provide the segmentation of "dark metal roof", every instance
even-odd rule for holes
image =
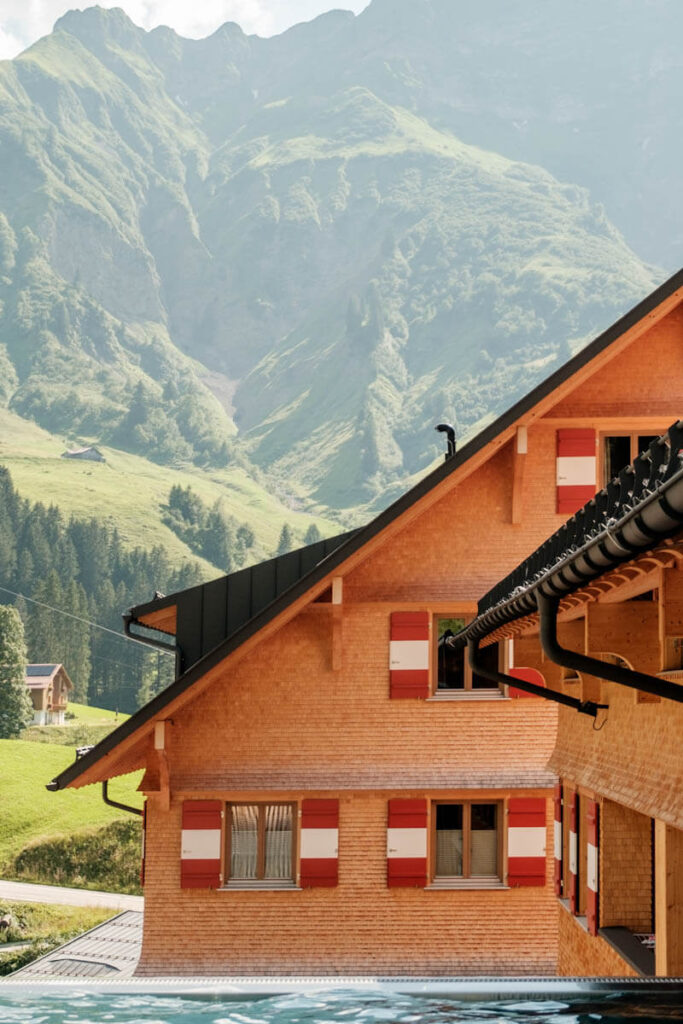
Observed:
[[[250,619],[230,637],[206,654],[168,687],[96,745],[90,753],[60,773],[50,785],[55,789],[63,788],[86,771],[120,742],[158,714],[168,704],[229,655],[329,573],[372,539],[419,500],[493,441],[503,432],[623,335],[628,330],[646,317],[683,286],[683,269],[681,269],[556,371],[465,445],[451,458],[443,462],[368,524],[355,532],[327,557]],[[168,606],[170,599],[164,598],[136,609],[141,614]]]
[[[32,664],[27,666],[26,671],[26,676],[40,676],[40,677],[52,675],[59,666],[58,664]]]
[[[667,434],[657,439],[614,479],[514,570],[481,598],[478,607],[478,616],[451,642],[460,647],[469,639],[481,639],[501,626],[537,611],[537,592],[549,597],[565,597],[617,566],[651,549],[668,537],[680,532],[683,521],[683,419],[669,427]]]
[[[355,530],[326,539],[173,595],[173,603],[177,605],[177,625],[176,640],[179,652],[180,671],[184,672],[245,625],[355,534]],[[140,609],[132,609],[133,616],[137,617]]]

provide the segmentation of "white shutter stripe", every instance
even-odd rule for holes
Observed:
[[[427,856],[427,828],[387,828],[387,858],[419,858]]]
[[[557,486],[596,485],[596,456],[558,456],[556,461],[557,465]]]
[[[595,846],[587,844],[587,887],[595,893],[598,893],[598,852]]]
[[[313,858],[317,859],[338,858],[338,829],[318,828],[301,828],[300,853],[301,858]]]
[[[200,829],[202,830],[182,830],[181,841],[181,860],[197,860],[220,859],[221,830]]]
[[[508,832],[508,857],[544,857],[546,850],[546,830],[542,827],[509,827]]]
[[[562,859],[562,822],[555,820],[554,823],[554,858],[560,862]]]
[[[390,670],[420,670],[429,668],[430,645],[428,640],[391,640],[390,645]]]
[[[569,836],[569,870],[572,875],[577,875],[577,836],[575,832],[570,831]]]

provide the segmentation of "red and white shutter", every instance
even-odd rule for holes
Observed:
[[[181,888],[216,888],[220,886],[222,818],[223,805],[221,801],[190,800],[183,803],[182,812],[181,869]]]
[[[415,887],[424,888],[427,883],[427,799],[390,799],[388,807],[387,851],[387,887]]]
[[[562,784],[558,783],[555,787],[554,794],[554,889],[555,893],[558,897],[562,897],[563,855],[563,832],[562,809]]]
[[[390,655],[390,698],[425,698],[429,696],[430,631],[430,616],[428,612],[393,612],[391,616]]]
[[[145,800],[143,804],[142,813],[141,849],[140,885],[144,887],[145,881],[145,855],[147,816],[147,801]]]
[[[569,799],[569,894],[570,908],[573,914],[578,914],[578,796],[577,792],[571,792]]]
[[[597,935],[599,920],[598,903],[599,877],[599,806],[595,800],[588,800],[586,812],[587,826],[587,860],[586,883],[586,909],[588,930],[591,935]]]
[[[508,803],[508,886],[515,887],[545,886],[546,878],[546,802],[544,798],[532,798],[509,798]]]
[[[528,667],[517,667],[509,669],[509,675],[520,680],[532,683],[538,686],[545,687],[545,680],[542,674],[535,669]],[[534,697],[533,693],[510,686],[508,691],[511,698]]]
[[[321,887],[336,887],[338,882],[339,801],[335,799],[303,799],[302,804],[301,831],[300,836],[300,884],[302,888]]]
[[[594,429],[562,429],[557,431],[557,512],[567,515],[573,514],[592,498],[597,489],[596,474],[596,437]]]

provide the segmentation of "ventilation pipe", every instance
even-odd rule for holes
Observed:
[[[447,452],[445,456],[445,462],[455,455],[456,451],[455,431],[453,425],[442,423],[436,426],[435,430],[439,432],[445,432],[447,436]]]

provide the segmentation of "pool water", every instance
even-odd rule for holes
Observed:
[[[422,996],[417,997],[387,993],[331,992],[313,992],[237,1002],[218,993],[180,996],[144,993],[94,992],[81,988],[39,993],[27,986],[21,990],[0,991],[0,1024],[166,1024],[458,1024],[468,1022],[484,1024],[617,1024],[683,1021],[683,992],[586,994],[566,1001],[543,999],[496,1001],[470,1001]]]

